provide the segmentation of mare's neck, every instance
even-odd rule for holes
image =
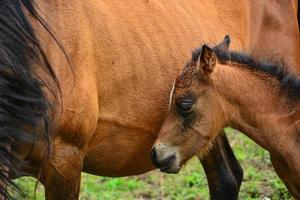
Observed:
[[[273,77],[268,76],[258,72],[254,72],[242,67],[223,65],[218,67],[214,77],[214,81],[220,93],[225,100],[224,108],[226,113],[227,113],[228,125],[243,132],[264,148],[272,152],[284,152],[285,146],[294,145],[294,136],[299,137],[299,142],[300,138],[299,130],[300,126],[300,107],[299,102],[292,102],[288,100],[287,96],[280,91],[280,83]]]

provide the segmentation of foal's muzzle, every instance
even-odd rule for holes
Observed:
[[[164,144],[158,144],[154,146],[151,151],[151,158],[155,166],[160,169],[161,172],[172,173],[177,173],[180,169],[179,164],[178,166],[177,152],[169,150],[168,150]]]

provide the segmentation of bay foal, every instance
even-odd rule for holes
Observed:
[[[170,111],[161,129],[157,140],[152,151],[152,158],[157,167],[166,172],[177,173],[183,164],[194,155],[202,156],[208,153],[220,130],[226,126],[230,126],[243,132],[257,143],[270,152],[272,163],[278,175],[295,198],[300,199],[300,79],[286,71],[284,64],[272,64],[255,60],[244,54],[217,48],[212,49],[205,44],[203,47],[195,51],[190,61],[176,80]]]
[[[126,176],[139,174],[155,169],[149,157],[151,149],[167,113],[169,89],[191,49],[203,41],[216,41],[229,32],[235,40],[234,48],[245,49],[257,57],[285,57],[288,63],[297,63],[299,52],[299,34],[296,15],[297,11],[297,0],[287,2],[270,0],[260,1],[255,0],[243,1],[230,0],[214,1],[184,0],[153,0],[149,1],[139,0],[88,0],[0,0],[0,174],[0,192],[5,192],[6,180],[26,175],[37,177],[45,185],[46,199],[78,199],[79,194],[81,171],[102,176]],[[224,134],[216,144],[215,149],[202,161],[207,174],[213,199],[236,199],[241,179],[241,172]],[[55,35],[65,49],[64,53],[51,34]],[[14,156],[23,161],[24,166],[14,160]],[[65,52],[70,62],[66,59]]]

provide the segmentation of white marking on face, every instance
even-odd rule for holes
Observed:
[[[172,102],[173,95],[175,88],[175,80],[174,80],[170,94],[169,101],[169,105],[168,110],[170,110]]]

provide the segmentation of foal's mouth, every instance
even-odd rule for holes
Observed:
[[[173,163],[176,159],[176,157],[177,156],[173,155],[164,160],[161,164],[160,171],[164,172],[165,171],[171,167]]]
[[[160,171],[166,173],[178,173],[180,171],[180,167],[176,165],[176,162],[175,162],[177,158],[176,159],[176,155],[173,155],[171,156],[165,160],[164,161],[162,164],[164,164],[160,167]]]
[[[179,166],[180,156],[176,150],[171,150],[173,149],[168,148],[163,144],[159,144],[155,146],[154,146],[151,151],[151,159],[153,163],[161,172],[170,173],[178,173],[181,167]]]

